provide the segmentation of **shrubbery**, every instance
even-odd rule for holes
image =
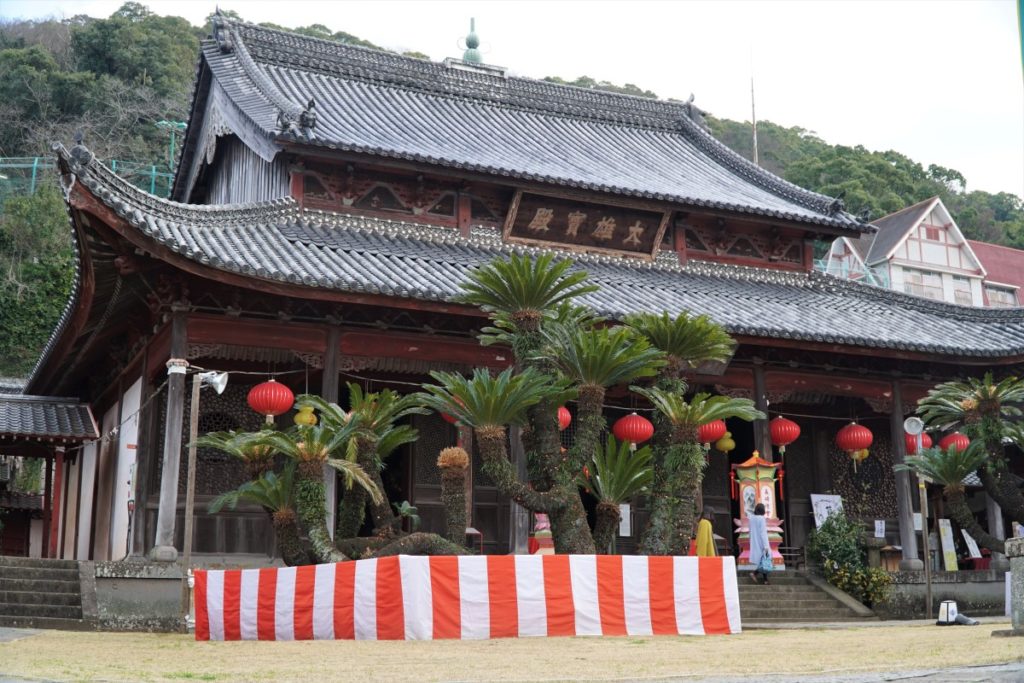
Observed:
[[[807,548],[809,559],[820,567],[826,581],[868,606],[872,606],[886,600],[891,582],[891,576],[882,569],[868,567],[866,561],[866,548],[864,542],[864,526],[855,520],[849,519],[842,511],[831,514],[819,528],[811,533]]]

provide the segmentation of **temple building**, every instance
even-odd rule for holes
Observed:
[[[613,320],[637,311],[708,314],[735,337],[739,346],[728,365],[699,367],[690,380],[691,387],[752,399],[773,418],[782,414],[800,425],[802,435],[781,454],[773,449],[768,421],[728,424],[737,447],[730,453],[710,451],[703,500],[719,511],[715,531],[735,547],[729,469],[757,452],[785,470],[779,481],[783,547],[800,548],[814,525],[810,494],[835,492],[860,517],[886,520],[890,544],[902,547],[906,567],[919,566],[909,474],[892,472],[906,454],[902,421],[931,386],[958,376],[1024,370],[1024,309],[971,309],[815,272],[814,244],[868,238],[877,230],[844,211],[842,202],[788,184],[731,151],[710,135],[695,104],[658,101],[515,77],[474,54],[437,63],[217,18],[200,51],[190,115],[171,200],[151,196],[115,175],[88,150],[88,140],[55,149],[78,257],[74,294],[20,397],[0,395],[0,452],[44,455],[49,461],[46,556],[70,559],[114,560],[182,549],[189,405],[184,367],[230,372],[225,392],[201,394],[198,430],[257,429],[264,420],[245,403],[249,388],[269,378],[346,405],[348,384],[413,392],[431,371],[507,367],[509,351],[480,345],[475,337],[487,320],[479,310],[453,302],[469,269],[509,254],[550,252],[574,261],[600,288],[583,302]],[[275,555],[274,536],[266,513],[252,506],[209,514],[206,503],[247,480],[242,466],[221,453],[199,450],[194,552],[214,556]],[[424,530],[443,531],[437,452],[461,438],[456,427],[433,414],[411,419],[421,438],[391,455],[383,474],[390,498],[417,506]],[[486,553],[522,551],[527,543],[513,503],[499,494],[475,460],[471,473],[471,523]],[[857,463],[835,445],[836,432],[854,419],[875,436],[867,458]],[[631,535],[620,538],[619,551],[630,552],[644,524],[643,507],[632,511]],[[636,407],[624,391],[610,393],[610,421]],[[325,474],[330,497],[339,495],[333,470]]]

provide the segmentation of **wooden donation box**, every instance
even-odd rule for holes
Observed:
[[[730,478],[733,498],[739,500],[740,518],[734,519],[740,552],[737,562],[739,569],[753,569],[758,558],[750,558],[749,520],[757,503],[764,504],[769,540],[774,564],[777,569],[783,569],[785,565],[784,559],[779,550],[782,539],[782,520],[778,518],[776,500],[776,481],[780,481],[783,475],[780,464],[768,462],[760,458],[758,451],[753,451],[752,457],[744,462],[731,466]]]

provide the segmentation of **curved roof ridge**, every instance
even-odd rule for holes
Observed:
[[[70,151],[58,142],[52,147],[59,160],[65,163],[73,174],[91,190],[103,193],[105,199],[110,198],[116,202],[115,193],[130,201],[135,209],[145,208],[157,212],[158,216],[186,220],[195,225],[211,223],[235,222],[239,219],[258,215],[268,218],[291,215],[298,212],[298,203],[290,196],[258,202],[230,204],[192,204],[179,202],[148,193],[129,182],[101,163],[84,145],[77,144]]]
[[[747,159],[721,142],[689,116],[683,116],[681,120],[681,131],[703,151],[720,163],[750,181],[775,194],[805,207],[833,217],[839,214],[846,216],[858,223],[863,223],[843,210],[844,206],[842,200],[808,190],[781,178]]]
[[[453,68],[443,63],[262,26],[244,22],[224,20],[226,26],[236,29],[232,34],[234,44],[247,43],[246,53],[284,68],[300,68],[362,81],[386,84],[464,99],[487,101],[552,114],[579,116],[662,130],[677,130],[679,117],[686,115],[683,103],[586,88],[525,77]]]

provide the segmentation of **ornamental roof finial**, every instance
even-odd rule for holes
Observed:
[[[479,49],[480,42],[479,38],[475,32],[475,18],[471,18],[470,32],[465,39],[466,49],[463,55],[463,61],[473,63],[479,64],[483,62],[481,53]]]

